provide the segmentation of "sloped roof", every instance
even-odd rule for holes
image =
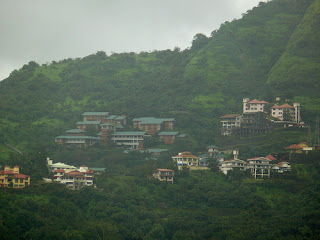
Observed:
[[[209,145],[211,146],[207,146],[207,148],[220,148],[218,146],[214,145]]]
[[[286,103],[286,104],[281,105],[279,108],[290,108],[294,109],[294,107]]]
[[[131,135],[139,135],[139,136],[147,134],[145,133],[147,132],[134,131],[132,132],[116,132],[112,134],[112,136],[116,136]]]
[[[280,106],[276,104],[277,105],[275,105],[270,108],[275,109],[280,108]]]
[[[162,119],[146,119],[141,121],[140,120],[140,125],[157,124],[160,124],[164,122],[164,120]]]
[[[107,115],[110,113],[108,112],[85,112],[81,115],[86,116],[102,116]]]
[[[166,151],[168,151],[168,149],[147,149],[145,150],[151,153],[160,153]]]
[[[264,101],[260,101],[256,99],[253,100],[247,103],[250,103],[248,104],[255,103],[260,104],[258,103],[263,104],[268,104],[268,102]]]
[[[66,172],[62,169],[58,169],[54,171],[55,173],[60,172]]]
[[[82,133],[87,132],[83,130],[76,128],[78,129],[73,129],[65,131],[68,133]]]
[[[99,121],[80,121],[75,124],[77,125],[98,125],[102,123]]]
[[[157,135],[162,136],[175,136],[179,134],[179,132],[169,131],[165,131],[161,132]]]
[[[292,144],[294,145],[291,145],[285,148],[286,149],[291,150],[304,149],[302,147],[296,144]]]
[[[270,154],[269,155],[264,158],[266,158],[272,161],[278,160]]]
[[[15,178],[20,179],[24,179],[30,177],[28,175],[20,174],[16,174],[12,177]]]
[[[174,170],[168,169],[157,169],[157,171],[167,171],[174,172]]]
[[[219,117],[222,118],[235,118],[241,115],[239,114],[226,114],[226,115]]]

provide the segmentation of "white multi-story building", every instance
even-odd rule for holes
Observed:
[[[268,159],[264,157],[257,157],[249,159],[248,160],[247,168],[250,169],[251,169],[251,173],[254,177],[255,178],[259,178],[270,177],[271,168],[272,166],[270,163],[271,160]]]
[[[127,147],[130,149],[138,149],[142,150],[144,148],[143,146],[143,142],[145,137],[149,137],[151,135],[149,135],[145,132],[116,132],[112,134],[111,135],[111,139],[112,141],[117,143],[117,145],[122,145]]]
[[[256,99],[255,99],[251,101],[250,100],[249,98],[243,98],[243,113],[249,113],[260,112],[264,112],[265,110],[265,106],[269,103],[265,101],[260,101]]]

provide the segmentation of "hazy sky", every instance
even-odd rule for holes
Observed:
[[[209,36],[212,31],[219,28],[220,24],[226,21],[231,21],[235,18],[241,18],[241,14],[257,5],[262,0],[0,0],[0,80],[6,78],[12,70],[21,68],[25,64],[32,60],[41,64],[55,60],[57,61],[67,58],[83,57],[101,50],[109,54],[113,52],[136,52],[169,49],[176,47],[183,49],[190,47],[194,34],[203,33]]]

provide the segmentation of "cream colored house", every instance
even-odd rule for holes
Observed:
[[[153,173],[153,177],[161,181],[165,181],[173,183],[174,173],[175,173],[174,170],[168,169],[158,169]]]
[[[243,113],[247,113],[264,112],[265,110],[265,106],[270,103],[264,101],[260,101],[256,99],[250,101],[250,99],[248,98],[243,98]]]
[[[301,122],[300,107],[300,103],[294,103],[293,106],[290,105],[286,103],[280,106],[278,105],[277,104],[271,107],[271,116],[278,119],[282,121],[288,121],[292,122],[299,123]]]

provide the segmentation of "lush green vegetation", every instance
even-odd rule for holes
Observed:
[[[0,234],[2,239],[175,239],[316,239],[320,237],[319,226],[319,186],[319,165],[312,165],[298,164],[295,172],[283,179],[258,180],[246,179],[241,172],[235,172],[227,176],[212,171],[198,172],[181,171],[176,175],[174,184],[148,179],[141,169],[145,167],[146,163],[138,166],[128,176],[100,176],[96,181],[101,190],[86,188],[80,191],[67,191],[64,186],[57,184],[34,184],[27,189],[19,190],[1,190],[0,195]]]
[[[294,173],[284,176],[274,175],[271,180],[257,181],[235,171],[228,176],[220,175],[214,168],[207,172],[178,172],[173,185],[146,178],[157,167],[175,168],[169,157],[180,151],[187,150],[199,155],[210,144],[240,149],[241,157],[265,156],[270,153],[281,152],[285,146],[306,140],[307,132],[303,129],[276,129],[263,135],[221,137],[219,116],[229,113],[241,113],[243,97],[257,98],[272,102],[276,96],[302,103],[302,119],[313,126],[315,118],[320,111],[319,58],[320,0],[275,0],[263,3],[244,14],[242,19],[224,23],[209,36],[198,34],[194,37],[191,48],[148,52],[112,54],[108,56],[102,51],[80,59],[67,59],[49,64],[39,65],[33,61],[12,72],[10,77],[0,83],[0,165],[20,165],[22,173],[31,175],[33,185],[24,190],[0,189],[0,239],[223,239],[319,239],[319,210],[319,158],[317,154],[309,155],[308,165],[303,163],[304,156],[297,156]],[[188,134],[188,140],[175,145],[157,161],[151,160],[149,155],[136,152],[123,155],[123,149],[98,144],[88,149],[64,148],[55,144],[53,138],[74,127],[84,111],[108,111],[114,114],[125,114],[130,118],[148,116],[176,118],[177,130]],[[86,164],[90,167],[107,167],[108,175],[99,177],[96,182],[100,190],[88,188],[74,193],[57,184],[43,184],[38,181],[48,174],[45,164],[47,155],[55,160],[76,165]],[[6,142],[23,152],[22,156],[1,143]],[[155,146],[158,141],[149,141],[146,145]]]
[[[102,51],[80,59],[68,59],[41,66],[32,62],[13,72],[10,77],[0,83],[0,128],[1,138],[19,148],[25,149],[29,143],[38,142],[53,145],[53,137],[73,127],[75,122],[79,120],[83,111],[109,111],[115,114],[126,114],[129,118],[145,116],[168,116],[177,118],[178,129],[187,132],[195,146],[203,147],[219,135],[219,116],[228,113],[241,112],[241,102],[243,97],[258,98],[272,102],[275,97],[279,96],[301,102],[303,120],[312,124],[319,109],[319,44],[319,0],[274,0],[267,3],[263,3],[244,14],[242,19],[223,23],[218,31],[213,31],[210,38],[200,33],[194,37],[191,48],[182,51],[179,49],[149,52],[113,54],[109,57]]]

